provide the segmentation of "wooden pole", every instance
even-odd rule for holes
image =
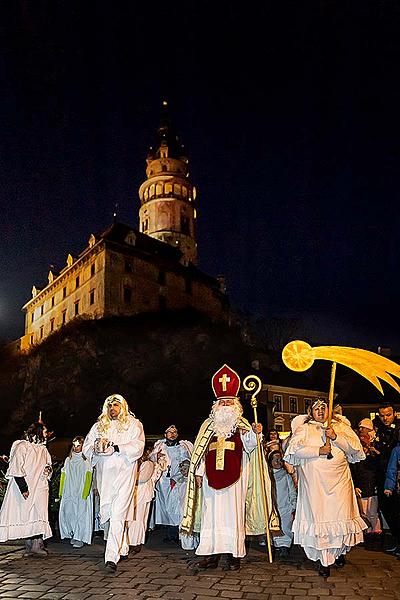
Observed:
[[[331,373],[329,393],[328,400],[328,418],[327,422],[328,426],[330,428],[333,414],[334,389],[336,370],[337,363],[333,361],[331,369]],[[333,459],[333,454],[332,456],[331,451],[327,456],[328,459]],[[330,446],[330,439],[329,444]]]
[[[256,433],[258,458],[260,471],[260,475],[262,486],[262,492],[265,520],[265,524],[267,543],[269,563],[273,563],[272,555],[271,540],[269,524],[269,512],[264,469],[263,452],[261,445],[260,436]],[[257,408],[258,402],[256,397],[261,389],[262,384],[260,379],[254,375],[246,377],[243,383],[243,387],[248,391],[253,391],[250,402],[254,412],[254,422],[258,424]],[[253,381],[256,380],[257,384]]]

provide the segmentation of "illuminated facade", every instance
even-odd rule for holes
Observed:
[[[228,320],[229,306],[223,283],[197,269],[197,247],[195,230],[196,210],[196,191],[189,179],[188,162],[181,144],[165,115],[157,131],[155,151],[151,148],[147,158],[146,180],[140,187],[139,194],[141,205],[139,213],[140,231],[116,222],[100,236],[90,235],[88,245],[78,257],[67,256],[66,266],[58,273],[49,271],[47,285],[32,288],[32,298],[24,305],[25,317],[25,333],[20,342],[20,350],[27,350],[76,317],[97,319],[115,315],[131,315],[168,309],[175,310],[191,307],[217,320]]]

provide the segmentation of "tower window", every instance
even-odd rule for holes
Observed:
[[[63,287],[63,299],[66,298],[67,292],[67,288],[65,287]]]
[[[181,215],[181,232],[187,235],[190,235],[190,218],[184,215]]]
[[[95,291],[96,290],[92,289],[89,294],[89,304],[92,305],[94,304],[95,300]]]
[[[167,196],[169,196],[173,194],[173,187],[172,183],[166,183],[164,188],[166,197]]]
[[[41,316],[43,316],[44,312],[44,304],[42,304],[41,307]]]
[[[124,287],[123,296],[124,302],[126,305],[130,305],[132,300],[132,289],[129,287]]]
[[[166,283],[166,273],[163,271],[159,271],[158,278],[158,283],[161,285],[165,285]]]
[[[91,266],[91,276],[92,278],[95,274],[95,263],[92,263]]]
[[[31,323],[35,322],[34,321],[35,315],[34,310],[31,314]]]
[[[146,232],[149,228],[149,219],[147,218],[143,220],[142,225],[142,232]]]
[[[53,332],[54,330],[54,324],[55,320],[53,317],[50,321],[50,332]]]
[[[79,300],[74,303],[74,314],[75,316],[79,315]]]
[[[65,325],[66,321],[66,310],[63,310],[62,313],[62,325]]]
[[[44,328],[42,325],[40,328],[40,339],[43,339],[44,329]]]
[[[30,345],[33,345],[34,341],[34,337],[32,334],[30,337]]]
[[[55,299],[54,295],[51,299],[51,307],[53,308],[55,304]]]
[[[79,276],[77,276],[75,282],[75,287],[78,288],[80,284],[80,280]]]

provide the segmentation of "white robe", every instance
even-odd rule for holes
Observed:
[[[292,526],[293,520],[292,513],[296,510],[297,493],[291,476],[284,467],[279,469],[272,469],[275,483],[277,507],[281,523],[281,529],[284,535],[280,536],[274,536],[273,541],[275,547],[290,547],[293,539]]]
[[[250,453],[256,448],[257,442],[256,434],[252,430],[240,434],[243,446],[241,474],[237,482],[226,488],[218,490],[209,487],[205,469],[205,463],[203,459],[195,475],[203,475],[202,489],[203,493],[201,517],[200,542],[196,551],[197,555],[209,555],[227,553],[240,558],[246,555],[245,542],[245,505],[249,474]]]
[[[65,475],[65,479],[59,511],[59,521],[60,535],[61,539],[70,538],[90,544],[93,530],[93,494],[91,489],[86,499],[82,499],[82,494],[85,484],[87,473],[92,471],[89,461],[82,458],[82,453],[71,452],[71,456],[66,458],[62,471]]]
[[[171,491],[170,480],[180,477],[179,465],[183,460],[190,459],[193,449],[193,444],[186,440],[181,440],[178,445],[170,446],[166,446],[165,439],[156,441],[151,457],[152,460],[157,461],[157,454],[160,450],[165,455],[166,461],[166,469],[157,483],[154,507],[154,520],[155,524],[177,526],[180,524],[180,513],[175,511],[171,513],[169,507],[169,496]]]
[[[181,473],[175,478],[176,484],[173,489],[171,489],[168,499],[169,510],[170,514],[179,514],[179,522],[181,522],[183,518],[188,477],[183,476]],[[199,539],[199,534],[194,532],[190,536],[181,532],[179,534],[179,538],[181,546],[184,550],[192,550],[198,547]]]
[[[128,527],[127,532],[127,538],[129,546],[136,546],[144,544],[150,506],[155,494],[155,484],[160,477],[163,470],[160,465],[150,460],[146,460],[140,466],[134,492],[132,504],[127,516]]]
[[[366,526],[359,513],[351,475],[348,463],[363,460],[365,456],[358,437],[352,430],[347,419],[337,415],[337,420],[332,421],[332,426],[337,436],[336,440],[331,442],[333,459],[329,460],[326,456],[319,456],[319,448],[325,443],[325,429],[323,424],[311,421],[300,426],[295,430],[285,453],[284,460],[290,464],[297,465],[299,481],[296,514],[293,525],[294,543],[302,546],[308,558],[314,561],[320,560],[322,565],[327,566],[334,563],[337,557],[349,551],[351,547],[363,541],[363,530]]]
[[[48,476],[45,472],[46,465],[51,465],[51,457],[45,445],[31,443],[25,440],[17,440],[12,444],[8,469],[6,475],[8,482],[7,488],[0,512],[0,542],[15,539],[27,538],[41,534],[44,540],[51,537],[52,533],[48,518],[48,497],[49,491]],[[26,500],[22,495],[14,477],[24,477],[28,486],[29,495]]]
[[[118,420],[112,420],[108,432],[100,435],[98,423],[95,423],[86,437],[82,451],[96,469],[96,484],[100,499],[100,520],[104,527],[106,543],[105,561],[118,562],[121,555],[128,555],[129,548],[126,537],[125,524],[128,511],[132,502],[138,460],[143,453],[145,438],[142,423],[131,415],[126,429],[122,429]],[[115,452],[111,455],[94,454],[94,441],[101,437],[105,438],[119,446],[119,452]]]

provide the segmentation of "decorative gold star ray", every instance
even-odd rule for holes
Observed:
[[[386,382],[398,392],[400,393],[400,385],[391,375],[400,378],[400,365],[380,355],[366,350],[348,347],[334,346],[325,346],[311,347],[307,342],[296,340],[287,344],[282,352],[282,358],[285,365],[290,369],[296,371],[305,371],[311,367],[315,359],[328,360],[345,366],[355,371],[365,378],[371,383],[383,394],[383,390],[380,379]]]

